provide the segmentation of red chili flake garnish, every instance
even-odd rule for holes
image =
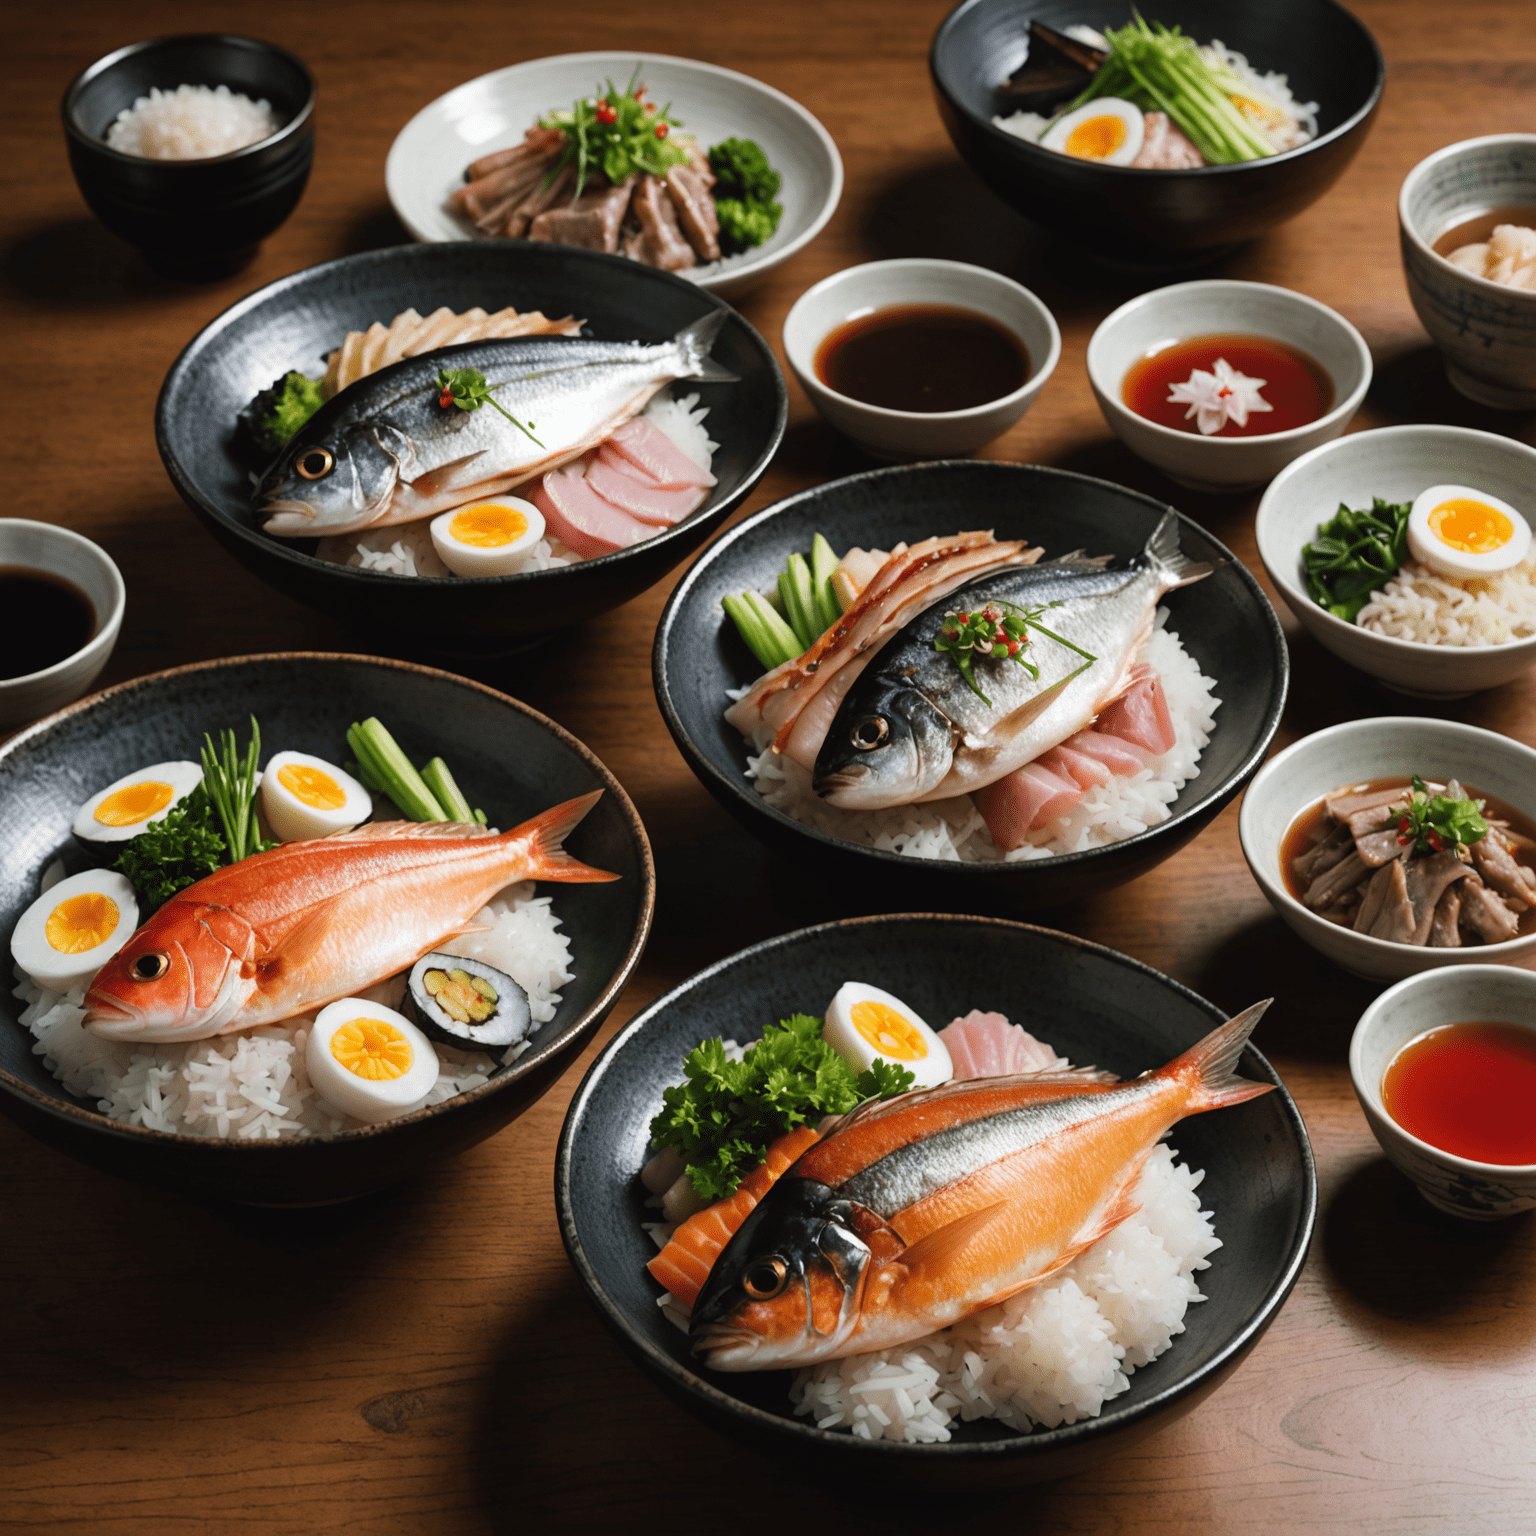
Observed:
[[[957,617],[961,625],[967,625],[970,621],[971,615],[968,613],[959,613]]]
[[[1007,650],[1009,657],[1016,656],[1020,648],[1019,641],[1010,639],[1007,644]]]
[[[666,139],[669,129],[668,124],[664,122],[656,123],[655,130],[655,134],[658,139]]]
[[[440,407],[446,409],[453,404],[453,397],[450,391],[445,390],[441,394],[439,400]]]
[[[597,122],[604,124],[610,124],[616,121],[617,115],[616,109],[609,103],[601,100],[596,106],[595,115]]]

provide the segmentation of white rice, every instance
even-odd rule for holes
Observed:
[[[437,554],[430,535],[428,519],[362,533],[322,539],[315,550],[316,558],[360,569],[404,576],[448,577],[453,575]],[[702,424],[709,408],[699,407],[697,392],[675,400],[669,387],[656,394],[644,412],[689,459],[708,471],[718,444],[711,440]],[[552,535],[538,542],[519,570],[536,571],[578,563],[583,557]]]
[[[313,1016],[185,1044],[139,1044],[102,1040],[82,1029],[84,986],[65,995],[40,988],[18,968],[15,995],[27,1004],[19,1019],[37,1038],[32,1050],[69,1092],[95,1101],[97,1110],[114,1120],[160,1130],[230,1139],[325,1139],[362,1124],[326,1103],[309,1084],[304,1053]],[[502,890],[473,920],[489,929],[442,944],[444,952],[481,959],[513,977],[529,994],[533,1023],[527,1036],[502,1054],[499,1065],[508,1065],[531,1047],[531,1035],[554,1016],[562,987],[572,979],[570,948],[547,897],[534,897],[532,881]],[[485,1083],[499,1064],[486,1053],[464,1052],[434,1042],[441,1069],[425,1104],[436,1104]],[[389,1007],[399,1007],[405,984],[403,974],[385,981],[359,995]]]
[[[1536,637],[1536,556],[1535,552],[1517,567],[1490,578],[1460,581],[1439,575],[1410,558],[1357,615],[1358,626],[1385,636],[1428,644],[1474,647],[1501,645]]]
[[[1169,807],[1185,784],[1199,775],[1198,760],[1210,737],[1219,703],[1214,680],[1203,676],[1198,665],[1166,625],[1168,610],[1162,607],[1141,656],[1161,677],[1175,730],[1175,744],[1166,755],[1150,758],[1138,774],[1111,777],[1107,784],[1094,788],[1066,815],[1033,832],[1023,846],[1008,852],[997,846],[970,796],[872,811],[852,811],[831,806],[812,792],[810,772],[767,747],[771,732],[761,728],[747,757],[746,775],[766,801],[807,826],[849,842],[912,857],[972,862],[1012,862],[1051,857],[1101,846],[1141,832],[1168,819]]]
[[[107,146],[126,154],[162,160],[198,159],[228,154],[271,136],[280,126],[268,100],[254,101],[222,84],[214,88],[184,84],[169,92],[155,88],[118,114],[106,133]]]

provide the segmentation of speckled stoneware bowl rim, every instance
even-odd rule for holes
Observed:
[[[655,1346],[610,1299],[581,1242],[572,1210],[571,1181],[576,1126],[609,1062],[656,1017],[705,981],[744,961],[839,929],[905,922],[953,923],[958,928],[976,925],[1042,934],[1066,947],[1091,954],[1155,980],[1219,1023],[1228,1017],[1202,996],[1144,963],[1115,950],[1060,931],[1006,919],[955,914],[902,913],[844,919],[804,928],[759,942],[703,969],[648,1005],[620,1030],[593,1062],[572,1099],[556,1149],[555,1190],[561,1237],[569,1258],[591,1299],[631,1349],[702,1402],[764,1433],[807,1445],[839,1447],[874,1466],[893,1460],[941,1458],[949,1462],[989,1462],[1062,1450],[1154,1413],[1184,1397],[1221,1372],[1262,1333],[1287,1299],[1304,1265],[1316,1220],[1317,1184],[1315,1164],[1302,1115],[1277,1073],[1251,1042],[1245,1047],[1244,1073],[1275,1083],[1300,1158],[1306,1208],[1281,1273],[1261,1307],[1203,1367],[1133,1406],[1116,1409],[1111,1400],[1098,1417],[1005,1439],[922,1444],[862,1440],[758,1408],[729,1394]],[[1254,1074],[1247,1052],[1257,1059],[1262,1072]]]
[[[101,546],[70,528],[33,519],[0,517],[0,530],[9,525],[22,525],[81,549],[98,562],[108,575],[114,594],[110,612],[97,616],[95,630],[83,646],[50,666],[33,672],[0,679],[0,695],[28,686],[55,681],[68,669],[77,665],[92,651],[105,648],[109,653],[115,644],[114,626],[119,626],[126,609],[126,585],[117,564]],[[60,575],[56,572],[43,571],[45,575]]]
[[[1102,320],[1091,335],[1085,355],[1085,367],[1101,403],[1135,424],[1138,431],[1170,446],[1200,443],[1200,451],[1230,458],[1273,445],[1285,446],[1312,438],[1338,424],[1341,431],[1363,403],[1373,378],[1373,360],[1363,336],[1343,315],[1306,294],[1275,284],[1228,278],[1199,278],[1154,289],[1127,300]],[[1360,363],[1360,377],[1354,388],[1321,417],[1284,431],[1229,438],[1188,432],[1165,426],[1128,408],[1121,397],[1125,372],[1111,382],[1095,362],[1102,335],[1132,313],[1153,311],[1174,296],[1197,290],[1210,294],[1228,294],[1237,305],[1245,292],[1264,290],[1330,321],[1352,346]]]
[[[286,1140],[241,1140],[163,1131],[116,1121],[72,1101],[57,1100],[0,1067],[0,1088],[53,1116],[104,1134],[135,1141],[208,1149],[216,1155],[282,1157],[325,1156],[325,1149],[340,1143],[389,1136],[393,1131],[453,1112],[457,1107],[495,1094],[556,1056],[579,1048],[628,983],[648,939],[655,909],[656,875],[650,844],[637,811],[617,778],[591,750],[560,725],[524,703],[477,681],[418,663],[344,652],[300,651],[244,655],[197,662],[146,675],[94,693],[34,723],[0,745],[0,779],[12,753],[75,714],[176,678],[258,663],[343,663],[398,671],[472,690],[520,715],[550,734],[595,773],[619,808],[639,856],[643,886],[641,918],[623,960],[598,997],[584,1011],[567,1033],[534,1046],[483,1084],[441,1102],[382,1123],[348,1128],[331,1137],[310,1137]]]
[[[689,567],[669,598],[658,624],[652,656],[653,689],[666,726],[695,776],[728,790],[737,801],[785,829],[806,837],[828,849],[860,855],[907,874],[938,870],[947,878],[1005,881],[1020,871],[1059,870],[1085,864],[1103,856],[1143,848],[1174,835],[1191,819],[1208,820],[1231,802],[1260,767],[1281,721],[1290,681],[1289,653],[1279,621],[1252,572],[1213,534],[1165,502],[1099,478],[1041,465],[1015,465],[965,459],[879,467],[797,492],[755,512],[715,539]],[[662,662],[682,605],[705,571],[737,542],[766,523],[836,488],[927,471],[948,470],[993,472],[1002,469],[1064,477],[1096,485],[1142,503],[1159,514],[1173,511],[1181,524],[1209,542],[1256,599],[1277,663],[1277,688],[1254,745],[1223,784],[1206,797],[1140,833],[1093,848],[1033,860],[988,862],[921,859],[844,840],[793,818],[758,794],[742,772],[727,776],[694,744],[673,702]]]
[[[1319,931],[1344,935],[1365,954],[1382,960],[1418,951],[1419,946],[1404,945],[1339,927],[1318,916],[1290,893],[1270,869],[1269,854],[1278,850],[1259,850],[1250,807],[1289,762],[1325,741],[1335,741],[1371,730],[1398,728],[1407,740],[1415,735],[1436,735],[1464,742],[1470,757],[1483,745],[1494,744],[1528,758],[1536,786],[1536,751],[1512,736],[1451,720],[1411,716],[1372,716],[1341,722],[1300,738],[1265,763],[1246,791],[1239,816],[1239,842],[1248,867],[1271,904]],[[1478,956],[1509,956],[1511,965],[1518,954],[1532,947],[1536,932],[1497,943],[1478,946]],[[1288,830],[1321,796],[1296,806],[1286,823]],[[1518,807],[1527,815],[1536,817],[1536,803]],[[1444,967],[1432,966],[1420,974],[1434,974]],[[1466,952],[1446,950],[1447,956]]]
[[[1464,654],[1469,660],[1484,659],[1493,654],[1517,654],[1526,649],[1536,651],[1536,636],[1495,646],[1456,647],[1380,634],[1337,617],[1311,599],[1294,574],[1306,543],[1298,545],[1290,567],[1274,564],[1266,555],[1264,533],[1271,509],[1285,492],[1289,481],[1323,458],[1360,451],[1363,442],[1406,441],[1414,438],[1449,439],[1511,451],[1528,457],[1533,489],[1536,493],[1536,448],[1510,437],[1473,428],[1440,423],[1408,423],[1346,434],[1306,451],[1280,470],[1264,491],[1255,513],[1254,532],[1261,563],[1289,607],[1300,617],[1304,609],[1309,626],[1313,623],[1388,654],[1406,657],[1428,653],[1447,658]],[[1320,512],[1319,524],[1327,520]]]
[[[282,46],[240,34],[222,33],[184,33],[142,40],[113,50],[82,70],[67,87],[61,101],[61,114],[66,132],[79,143],[121,164],[141,167],[149,165],[173,175],[182,170],[231,165],[270,151],[282,142],[298,137],[313,116],[317,93],[315,78],[302,60]],[[173,45],[184,46],[199,44],[233,45],[276,56],[294,68],[307,84],[306,100],[294,116],[271,135],[223,155],[177,160],[164,160],[124,153],[85,131],[76,117],[76,103],[87,86],[128,57]]]
[[[1536,309],[1536,291],[1511,287],[1474,274],[1454,264],[1435,250],[1409,215],[1408,204],[1410,195],[1433,168],[1470,150],[1488,146],[1517,144],[1536,153],[1536,133],[1512,132],[1482,136],[1453,143],[1433,152],[1415,165],[1406,175],[1401,185],[1397,205],[1399,226],[1420,253],[1436,264],[1438,270],[1466,284],[1470,291],[1513,306]],[[1536,185],[1532,186],[1532,195],[1536,198]]]
[[[155,410],[155,442],[165,468],[179,494],[252,549],[325,574],[326,578],[381,593],[423,588],[504,589],[510,602],[527,583],[555,584],[579,580],[580,573],[610,568],[638,554],[693,540],[701,521],[719,524],[750,495],[769,466],[783,438],[787,426],[788,392],[778,361],[762,336],[733,306],[712,293],[660,269],[645,267],[619,256],[572,247],[572,260],[595,259],[634,279],[638,272],[676,286],[696,300],[726,311],[765,361],[775,391],[776,417],[769,437],[733,492],[716,505],[702,507],[654,535],[619,550],[560,567],[481,577],[399,575],[326,561],[294,547],[294,541],[268,536],[249,522],[233,516],[211,500],[185,471],[172,447],[165,420],[168,399],[184,367],[215,336],[285,290],[342,272],[404,259],[423,262],[450,261],[461,251],[484,255],[485,242],[413,243],[346,255],[284,275],[240,299],[200,328],[177,356],[158,394]],[[514,264],[520,242],[508,242],[507,262]],[[674,563],[688,552],[685,547],[674,556]]]
[[[1351,1036],[1348,1059],[1352,1087],[1363,1108],[1368,1106],[1392,1125],[1395,1132],[1426,1160],[1437,1162],[1458,1173],[1492,1181],[1517,1177],[1527,1179],[1536,1174],[1536,1164],[1492,1164],[1461,1157],[1416,1136],[1391,1115],[1383,1102],[1379,1082],[1373,1089],[1366,1085],[1362,1056],[1366,1034],[1380,1023],[1382,1016],[1403,994],[1441,983],[1444,972],[1433,970],[1413,974],[1385,990],[1362,1013]],[[1536,1014],[1536,974],[1517,968],[1496,965],[1458,967],[1454,976],[1468,990],[1486,979],[1529,989],[1532,1012]],[[1440,1024],[1429,1024],[1410,1039],[1444,1026],[1464,1021],[1461,1016],[1443,1018]],[[1536,1025],[1525,1025],[1531,1032],[1536,1035]]]
[[[1159,176],[1180,176],[1217,177],[1235,175],[1271,164],[1295,160],[1350,133],[1375,111],[1384,91],[1386,68],[1381,50],[1370,30],[1360,18],[1335,0],[1323,0],[1330,8],[1341,13],[1358,28],[1375,58],[1375,76],[1372,89],[1361,106],[1337,126],[1302,145],[1259,160],[1230,164],[1180,168],[1159,168],[1101,165],[1086,166],[1094,172],[1117,178]],[[949,31],[956,27],[964,14],[993,0],[964,0],[941,21],[929,49],[930,75],[951,106],[974,125],[983,129],[994,142],[1017,147],[1028,159],[1049,156],[1053,160],[1062,158],[1058,153],[996,127],[991,120],[972,111],[950,87],[939,67],[939,53]]]

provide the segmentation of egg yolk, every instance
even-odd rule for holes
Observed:
[[[330,775],[311,765],[291,763],[283,766],[277,774],[278,782],[303,804],[313,809],[334,810],[342,807],[346,800],[346,793]]]
[[[45,935],[50,946],[59,953],[72,955],[88,952],[106,941],[117,928],[120,916],[118,907],[109,897],[99,893],[83,893],[69,898],[53,909],[45,923]]]
[[[525,533],[529,526],[526,517],[516,509],[496,504],[486,504],[468,508],[455,514],[449,525],[450,536],[458,543],[475,548],[499,548],[510,544]]]
[[[884,1004],[866,1000],[854,1004],[850,1011],[851,1020],[861,1036],[876,1050],[888,1057],[902,1061],[925,1059],[930,1052],[922,1034],[907,1018]]]
[[[397,1027],[383,1020],[359,1016],[336,1029],[330,1043],[330,1050],[335,1060],[345,1069],[366,1080],[383,1081],[398,1079],[410,1068],[413,1058],[411,1043]]]
[[[1469,499],[1452,499],[1438,505],[1429,513],[1428,522],[1431,531],[1439,541],[1448,547],[1466,553],[1484,554],[1498,550],[1508,543],[1514,534],[1513,524],[1506,515],[1485,503]]]
[[[1104,159],[1119,149],[1126,139],[1126,127],[1121,118],[1111,113],[1088,119],[1074,128],[1066,138],[1065,151],[1069,156],[1088,159]]]
[[[94,812],[94,819],[102,825],[116,827],[133,825],[143,821],[166,807],[174,797],[174,788],[169,784],[157,781],[144,781],[123,787],[107,796]]]

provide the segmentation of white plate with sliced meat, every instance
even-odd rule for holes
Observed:
[[[816,237],[837,207],[843,183],[842,161],[830,134],[804,107],[766,84],[719,66],[669,56],[590,51],[529,61],[493,72],[455,88],[417,113],[396,138],[386,162],[386,184],[392,206],[414,238],[424,242],[506,238],[552,239],[631,254],[675,271],[727,299],[745,292]],[[670,109],[679,141],[689,135],[699,148],[695,169],[708,181],[707,150],[729,138],[757,143],[782,180],[776,199],[784,210],[774,231],[761,246],[713,257],[713,208],[697,174],[639,177],[629,193],[599,181],[577,197],[573,172],[560,185],[548,173],[560,163],[557,137],[545,146],[529,133],[539,119],[605,92],[610,81],[623,91],[637,72],[651,102]],[[489,187],[485,198],[461,195],[471,182]]]

